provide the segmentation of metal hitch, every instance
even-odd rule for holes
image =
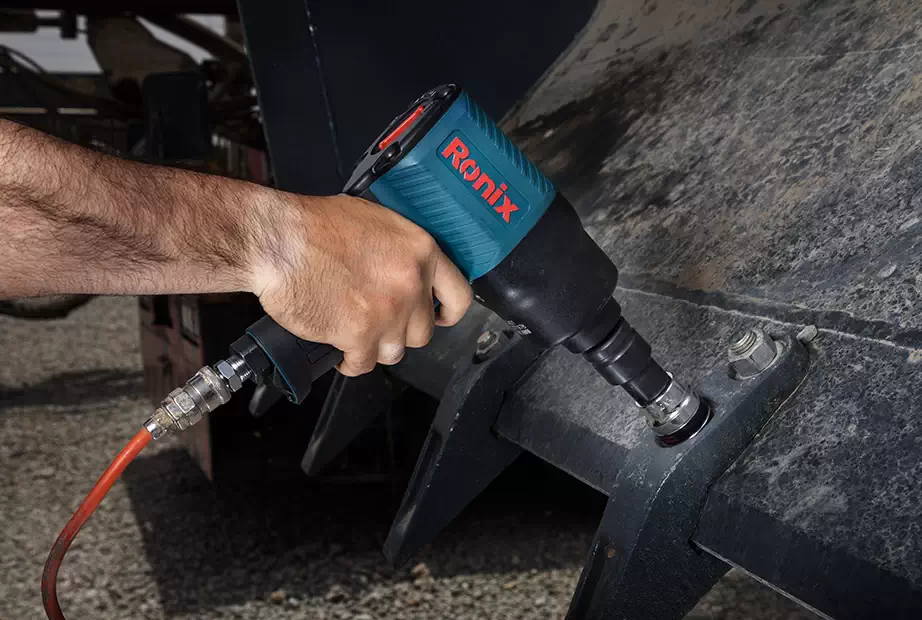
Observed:
[[[756,373],[741,377],[736,368],[718,367],[693,387],[710,410],[710,419],[694,435],[678,445],[667,446],[648,436],[622,458],[615,458],[620,448],[601,436],[561,416],[528,416],[503,404],[540,360],[544,351],[516,336],[503,335],[486,358],[475,354],[455,374],[442,401],[385,546],[385,554],[393,564],[402,565],[431,540],[525,449],[605,493],[609,498],[567,616],[573,619],[619,618],[682,618],[729,568],[728,564],[695,546],[692,539],[710,486],[733,463],[772,414],[793,394],[806,374],[809,356],[805,346],[791,333],[768,335],[760,342],[776,345],[776,355]]]

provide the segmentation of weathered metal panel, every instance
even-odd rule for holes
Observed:
[[[716,552],[806,601],[848,617],[860,613],[842,597],[855,582],[839,578],[850,571],[878,580],[863,586],[889,588],[892,610],[910,610],[922,585],[922,549],[918,517],[922,501],[922,434],[919,375],[922,361],[922,147],[922,5],[916,2],[804,2],[782,8],[776,2],[740,2],[706,3],[607,3],[598,10],[584,45],[577,44],[509,121],[518,142],[583,213],[591,233],[621,268],[625,312],[671,371],[694,381],[721,356],[720,338],[740,323],[816,324],[821,329],[811,374],[799,393],[778,413],[713,492],[701,533]],[[637,442],[643,429],[632,404],[563,351],[549,356],[508,407],[532,413],[544,409],[607,433],[627,449]],[[810,555],[836,561],[836,567],[795,561]],[[768,523],[780,549],[759,533]],[[641,30],[650,35],[637,45]]]

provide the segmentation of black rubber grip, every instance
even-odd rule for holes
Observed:
[[[231,346],[231,350],[238,355],[242,356],[256,376],[259,383],[273,385],[282,391],[291,402],[300,403],[307,397],[314,381],[343,361],[343,353],[329,345],[309,341],[298,338],[279,325],[267,315],[254,323],[247,329],[245,338],[241,338]],[[349,184],[343,192],[378,203],[375,196],[364,186]]]
[[[308,395],[314,382],[343,360],[343,353],[330,345],[304,340],[296,337],[266,315],[251,325],[246,332],[246,336],[233,344],[231,350],[244,357],[255,374],[259,383],[272,385],[282,391],[289,401],[300,404]],[[360,197],[364,191],[347,186],[343,192]],[[252,344],[266,357],[255,355]],[[365,198],[375,200],[369,192]]]
[[[329,345],[309,341],[298,338],[279,325],[267,315],[257,321],[247,329],[247,334],[269,359],[271,376],[265,378],[283,391],[291,402],[300,403],[306,398],[314,381],[333,368],[343,360],[343,353]]]

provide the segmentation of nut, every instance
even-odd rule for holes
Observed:
[[[233,392],[235,392],[241,389],[243,384],[242,380],[238,375],[235,370],[227,360],[221,360],[214,367],[214,369],[220,377],[224,379],[229,389]]]
[[[478,337],[477,342],[476,355],[480,357],[486,357],[500,342],[499,336],[497,332],[488,330],[484,332]]]
[[[728,351],[729,363],[737,378],[748,378],[758,374],[773,364],[778,353],[775,341],[762,330],[757,328],[751,328],[736,335],[733,339]]]

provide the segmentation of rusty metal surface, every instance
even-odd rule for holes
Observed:
[[[919,376],[922,345],[922,115],[922,5],[913,1],[768,3],[763,1],[660,3],[602,3],[582,37],[505,124],[515,138],[579,209],[592,235],[621,268],[625,314],[650,341],[667,368],[693,381],[721,361],[725,339],[737,325],[817,325],[820,329],[812,372],[802,390],[770,423],[711,495],[741,520],[721,540],[723,555],[808,602],[829,603],[831,594],[810,590],[791,568],[807,539],[820,550],[815,553],[845,570],[849,562],[868,562],[877,574],[895,576],[903,587],[922,588],[922,550],[916,517],[922,504],[922,488],[912,483],[922,471]],[[634,406],[566,351],[550,355],[508,407],[539,411],[552,408],[630,449],[644,431]],[[757,520],[791,545],[765,561],[746,542]],[[822,579],[822,566],[811,566],[810,578]]]

